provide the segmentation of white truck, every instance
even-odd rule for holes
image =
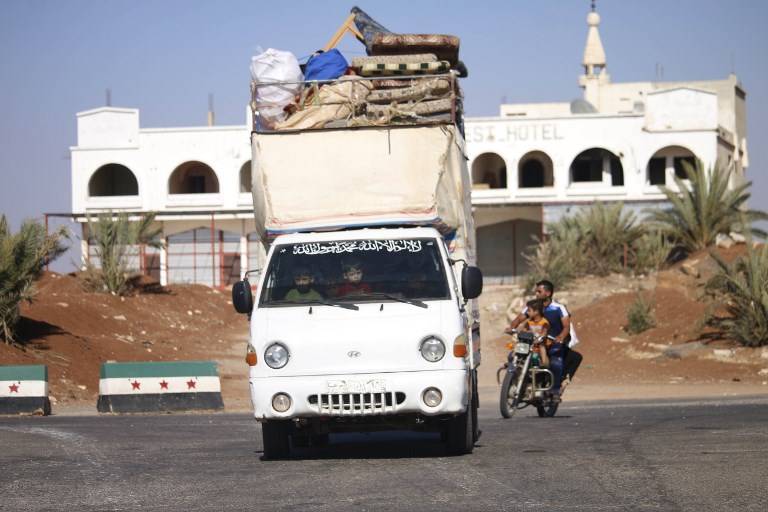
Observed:
[[[479,318],[476,300],[482,289],[482,276],[475,263],[475,240],[463,138],[455,122],[439,124],[305,130],[252,132],[254,205],[257,228],[265,247],[264,265],[249,274],[259,275],[255,289],[247,278],[233,286],[233,303],[238,311],[250,316],[250,338],[247,348],[250,391],[256,420],[261,423],[265,458],[287,457],[292,447],[327,443],[328,433],[404,429],[440,432],[450,454],[470,453],[477,438],[477,368],[480,362]]]

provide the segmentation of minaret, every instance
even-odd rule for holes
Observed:
[[[610,83],[610,78],[606,70],[606,55],[600,37],[598,28],[600,21],[600,17],[595,8],[595,0],[591,1],[591,10],[587,16],[588,32],[583,58],[584,73],[579,79],[579,84],[584,90],[584,99],[596,107],[599,112],[601,110],[600,99],[600,85]]]

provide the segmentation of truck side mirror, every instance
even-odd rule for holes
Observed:
[[[461,282],[462,294],[465,300],[477,298],[481,294],[483,286],[482,271],[477,267],[467,265],[462,268]]]
[[[249,280],[245,279],[235,283],[232,288],[232,300],[234,308],[238,313],[245,314],[250,314],[253,308],[254,302]]]

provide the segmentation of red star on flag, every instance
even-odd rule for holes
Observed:
[[[190,379],[190,380],[186,382],[188,389],[191,389],[196,388],[196,383],[194,380]]]
[[[169,383],[166,381],[164,380],[159,383],[161,388],[162,389],[166,389],[167,391]]]
[[[12,384],[10,385],[9,386],[10,392],[13,392],[18,393],[19,385],[17,384]]]
[[[137,380],[133,380],[135,381],[131,382],[132,390],[139,390],[140,388],[140,382],[137,381]]]

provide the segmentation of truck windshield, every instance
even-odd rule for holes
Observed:
[[[358,240],[291,244],[282,244],[275,247],[267,272],[264,286],[261,292],[261,305],[278,306],[295,306],[302,303],[313,304],[378,302],[406,302],[424,307],[423,300],[438,300],[450,298],[446,275],[438,245],[440,240],[428,239],[415,239]]]

